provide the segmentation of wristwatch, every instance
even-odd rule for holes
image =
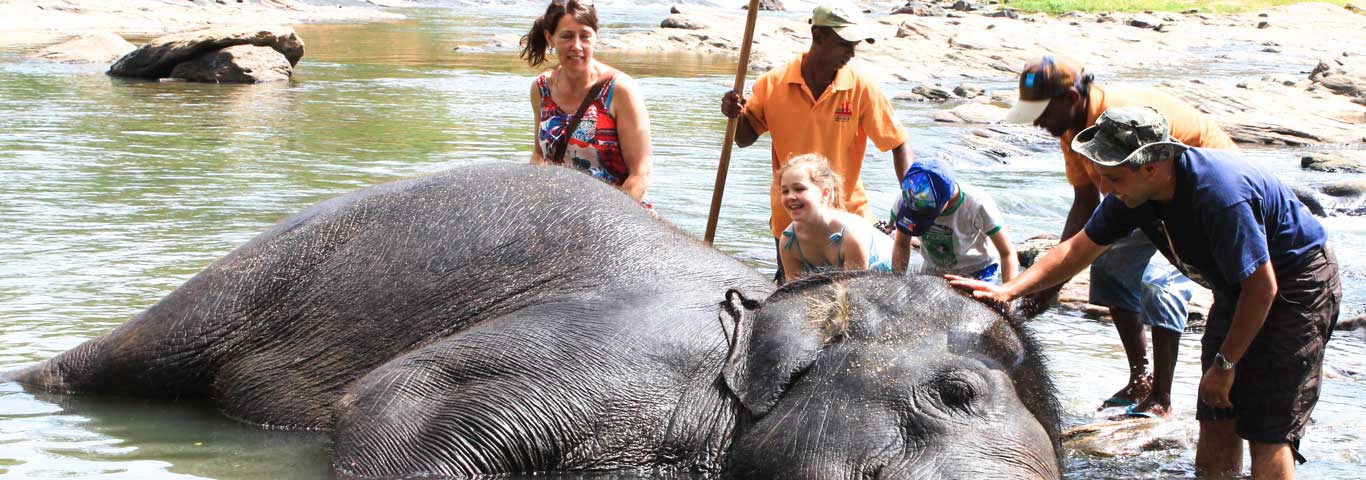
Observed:
[[[1235,367],[1235,363],[1229,361],[1224,357],[1222,353],[1217,353],[1214,359],[1214,365],[1218,368],[1222,370],[1233,370]]]

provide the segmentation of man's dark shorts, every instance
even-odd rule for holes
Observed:
[[[1212,407],[1199,400],[1197,404],[1197,419],[1201,421],[1235,419],[1237,436],[1250,441],[1265,443],[1297,443],[1303,434],[1319,396],[1321,372],[1326,343],[1337,320],[1341,295],[1337,261],[1327,246],[1312,250],[1297,267],[1277,274],[1278,291],[1265,323],[1238,364],[1230,396],[1233,407],[1221,409]],[[1209,327],[1202,339],[1202,372],[1209,369],[1232,321],[1237,298],[1223,298],[1218,293],[1210,313]]]

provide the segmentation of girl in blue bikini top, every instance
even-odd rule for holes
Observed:
[[[832,171],[826,159],[818,154],[807,154],[791,158],[778,172],[782,206],[794,221],[784,230],[780,257],[788,283],[812,272],[832,270],[857,270],[870,269],[891,272],[891,242],[889,237],[879,231],[863,218],[840,209],[840,176]]]

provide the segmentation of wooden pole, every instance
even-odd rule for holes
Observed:
[[[704,239],[709,246],[713,243],[726,181],[730,157],[740,118],[733,118],[728,120],[710,207],[708,221],[705,232]],[[739,61],[735,78],[733,90],[743,98],[744,87],[746,78],[751,47],[759,6],[759,0],[750,0],[748,8],[745,30],[741,46]]]

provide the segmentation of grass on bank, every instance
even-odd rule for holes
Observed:
[[[1007,0],[1006,6],[1026,13],[1041,12],[1057,15],[1075,11],[1092,13],[1103,12],[1132,12],[1151,11],[1182,12],[1192,10],[1198,10],[1203,13],[1240,13],[1260,10],[1272,7],[1306,2],[1302,0],[1118,0]],[[1323,2],[1343,6],[1352,0],[1317,0]]]

